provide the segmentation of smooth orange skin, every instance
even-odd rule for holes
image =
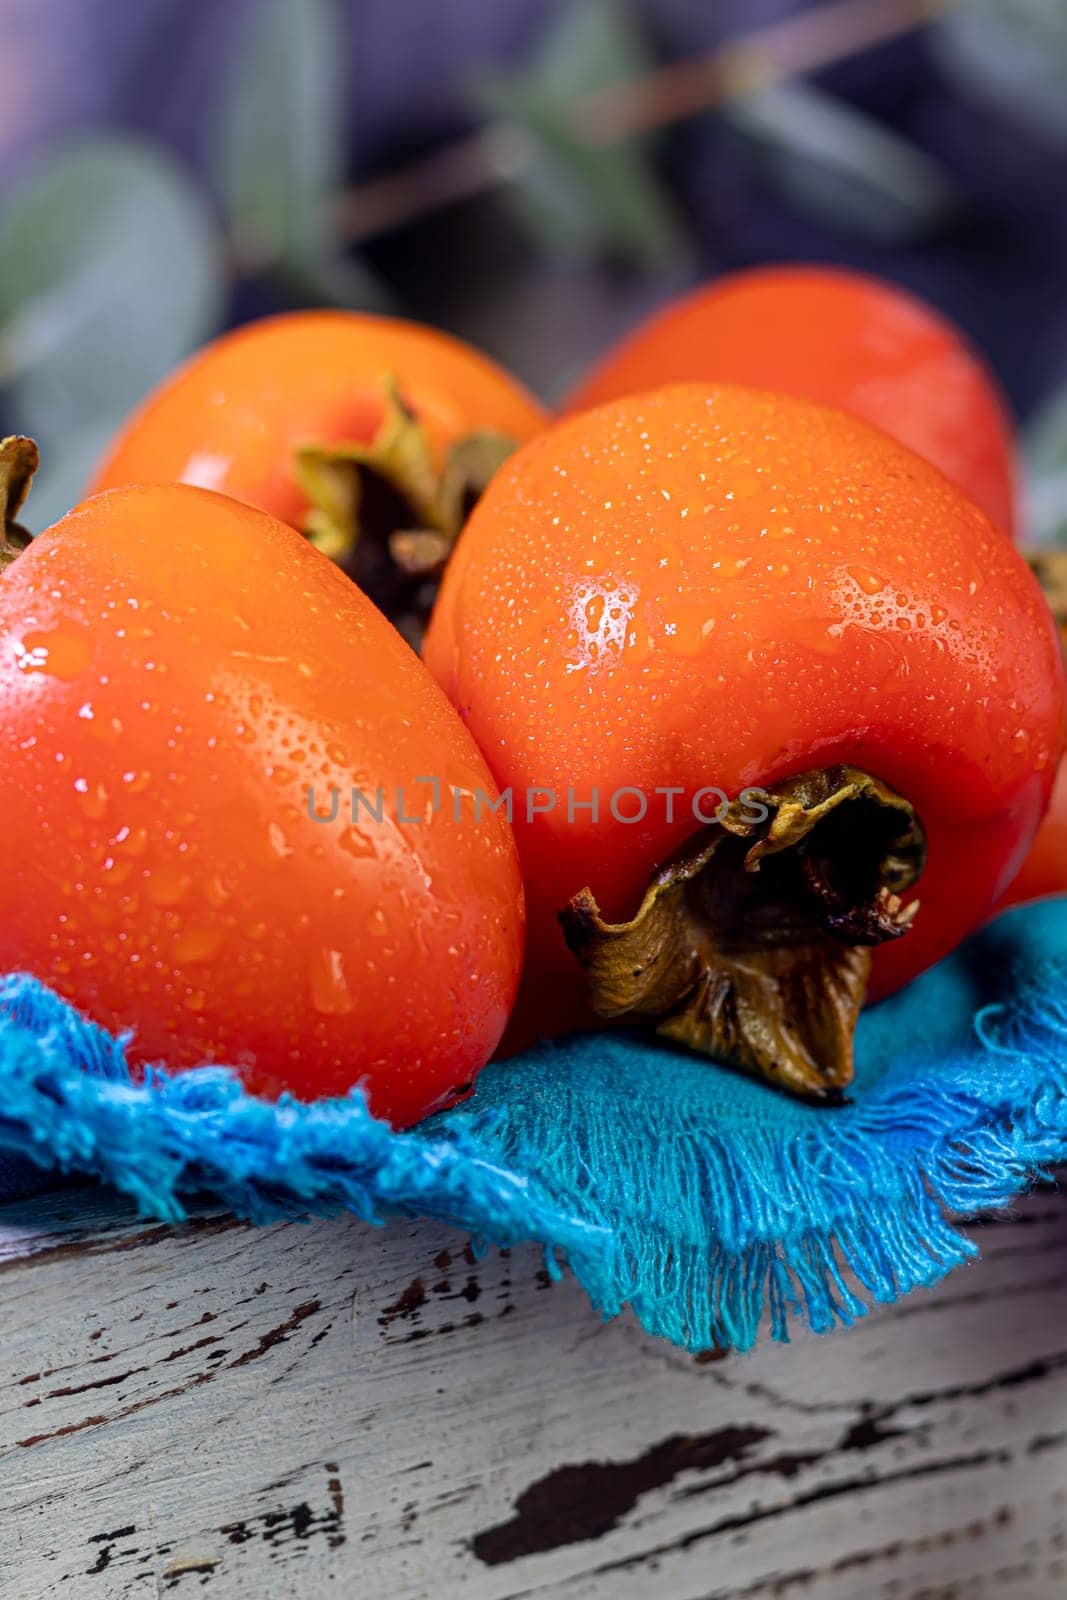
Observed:
[[[1067,759],[1060,764],[1047,814],[1036,835],[1030,850],[1017,876],[997,904],[997,912],[1011,905],[1032,901],[1052,895],[1067,894]]]
[[[426,816],[431,791],[414,780],[429,775],[464,792],[492,782],[473,740],[417,658],[372,604],[328,560],[282,522],[218,494],[174,485],[116,490],[90,500],[38,537],[0,579],[0,968],[32,972],[109,1029],[134,1028],[133,1063],[232,1063],[254,1091],[312,1099],[365,1083],[372,1111],[404,1127],[469,1085],[498,1042],[517,986],[522,946],[522,891],[514,842],[503,816]],[[349,824],[352,786],[373,799],[383,787],[383,823]],[[331,786],[340,791],[337,821],[319,824],[309,816],[308,786],[317,809],[329,816]],[[405,813],[423,821],[398,824],[400,787]]]
[[[960,486],[1009,537],[1015,533],[1015,474],[1011,428],[1007,410],[991,371],[955,327],[928,305],[891,284],[850,271],[809,266],[786,266],[751,270],[724,278],[666,306],[607,355],[568,398],[566,410],[581,410],[624,395],[677,382],[735,383],[780,391],[836,407],[876,425],[928,460]]]
[[[914,803],[926,828],[930,851],[916,924],[903,939],[877,952],[872,995],[888,993],[946,953],[980,920],[1016,870],[1044,811],[1064,736],[1064,679],[1058,637],[1040,590],[1018,552],[970,501],[929,464],[862,422],[804,401],[740,388],[683,386],[619,401],[564,421],[522,449],[498,474],[470,519],[445,578],[423,657],[462,714],[503,788],[513,787],[528,914],[526,978],[513,1041],[590,1021],[580,973],[557,928],[557,911],[587,883],[610,921],[634,915],[652,869],[696,829],[682,801],[671,826],[656,786],[717,784],[729,794],[814,767],[850,762],[894,785]],[[639,825],[618,824],[607,812],[607,798],[620,786],[636,786],[650,798],[648,817]],[[558,809],[527,822],[520,801],[526,785],[556,789]],[[587,801],[595,784],[603,797],[599,824],[585,810],[566,821],[566,790]]]
[[[382,416],[383,380],[392,375],[403,398],[424,424],[432,448],[441,458],[459,437],[484,428],[524,441],[545,426],[546,414],[533,397],[492,361],[462,342],[419,324],[349,312],[302,312],[262,319],[212,342],[158,387],[124,424],[93,476],[88,493],[132,483],[186,483],[224,492],[299,526],[308,504],[292,473],[294,451],[306,442],[370,441]]]

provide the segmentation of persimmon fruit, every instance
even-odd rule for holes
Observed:
[[[457,544],[426,639],[425,660],[477,739],[502,790],[512,793],[529,910],[526,976],[512,1043],[605,1018],[652,1022],[662,1033],[817,1098],[840,1090],[852,1073],[851,1032],[864,992],[887,994],[946,953],[982,919],[1016,871],[1046,807],[1064,737],[1064,676],[1057,634],[1041,591],[1021,555],[972,501],[930,464],[865,422],[805,400],[738,387],[683,385],[616,401],[569,417],[521,449],[496,476]]]
[[[452,796],[496,791],[471,735],[400,635],[343,573],[282,521],[237,500],[190,486],[160,485],[109,490],[85,502],[19,552],[11,540],[0,588],[0,808],[0,969],[31,972],[105,1027],[132,1030],[133,1065],[232,1063],[253,1091],[315,1099],[364,1085],[372,1111],[403,1127],[465,1093],[500,1039],[514,995],[522,957],[523,899],[516,851],[505,817],[486,807],[457,816]],[[17,449],[6,456],[9,500],[17,503],[27,463]]]
[[[997,904],[997,909],[1054,895],[1067,894],[1067,756],[1061,762],[1047,813],[1019,872]],[[1060,632],[1061,644],[1067,653],[1067,551],[1059,547],[1042,547],[1029,551],[1029,561],[1044,591]]]
[[[785,392],[841,409],[878,426],[941,469],[1010,536],[1015,531],[1015,473],[1012,434],[1007,408],[993,374],[959,329],[929,305],[895,285],[858,272],[821,266],[783,265],[748,270],[723,277],[667,305],[608,352],[570,395],[567,410],[582,409],[627,394],[682,381],[739,384]]]
[[[544,410],[516,380],[470,345],[417,323],[353,312],[312,311],[263,318],[214,341],[163,382],[120,429],[92,478],[88,492],[134,483],[186,483],[223,492],[258,507],[307,533],[360,584],[414,642],[419,638],[439,577],[469,507],[506,454],[545,425]]]

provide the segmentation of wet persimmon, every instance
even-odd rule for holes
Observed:
[[[501,1037],[517,984],[522,952],[522,891],[514,843],[504,815],[452,803],[493,783],[472,738],[427,672],[386,619],[336,567],[284,523],[244,503],[196,488],[167,485],[116,489],[87,500],[12,559],[0,581],[0,808],[0,969],[31,972],[107,1028],[132,1030],[131,1061],[179,1067],[231,1062],[254,1091],[316,1099],[363,1083],[373,1112],[405,1126],[465,1092]]]
[[[1060,765],[1048,810],[1019,872],[999,902],[996,909],[1053,895],[1067,894],[1067,756]],[[1067,552],[1059,546],[1032,549],[1029,554],[1030,564],[1042,586],[1059,629],[1062,644],[1067,654]]]
[[[92,478],[90,492],[131,483],[181,482],[221,491],[261,508],[307,533],[359,583],[413,640],[418,637],[444,563],[468,509],[502,459],[546,423],[545,412],[520,384],[489,358],[454,337],[412,322],[352,312],[314,311],[287,314],[255,321],[211,343],[159,386],[120,429]]]
[[[957,484],[1010,536],[1015,524],[1015,479],[1012,436],[1006,407],[990,369],[957,328],[932,307],[893,284],[854,271],[820,266],[778,265],[727,275],[665,306],[600,360],[568,399],[568,410],[582,409],[627,394],[681,381],[739,384],[785,392],[841,409],[878,426],[938,467]]]
[[[445,578],[424,657],[480,744],[502,790],[511,794],[526,887],[529,937],[522,1001],[512,1041],[609,1018],[652,1023],[662,1034],[816,1097],[839,1090],[852,1074],[852,1029],[864,993],[887,994],[943,955],[985,916],[1018,867],[1046,808],[1064,737],[1064,674],[1055,626],[1024,558],[966,495],[928,463],[867,423],[808,401],[739,387],[682,385],[616,401],[567,418],[520,450],[497,476],[467,524]]]

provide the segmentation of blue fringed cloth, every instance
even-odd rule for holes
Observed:
[[[1067,1155],[1067,898],[1009,912],[904,992],[863,1014],[857,1036],[858,1071],[852,1104],[840,1110],[813,1110],[728,1071],[621,1033],[556,1042],[484,1071],[472,1100],[401,1135],[370,1117],[360,1094],[314,1105],[257,1102],[225,1069],[205,1068],[130,1084],[121,1041],[88,1023],[32,979],[0,980],[0,1195],[25,1178],[25,1163],[96,1175],[128,1193],[148,1215],[179,1221],[185,1194],[209,1192],[239,1215],[257,1220],[349,1210],[370,1221],[421,1215],[444,1219],[496,1244],[533,1238],[564,1257],[605,1317],[630,1304],[646,1329],[691,1349],[752,1345],[765,1315],[778,1339],[798,1320],[821,1332],[855,1320],[869,1298],[885,1302],[936,1280],[975,1252],[947,1216],[1001,1205]]]

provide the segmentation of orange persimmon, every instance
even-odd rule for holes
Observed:
[[[838,1089],[851,1076],[851,1032],[874,957],[872,995],[888,993],[946,953],[984,916],[1017,869],[1045,809],[1064,738],[1064,674],[1056,631],[1037,583],[1020,555],[970,499],[927,462],[866,423],[807,401],[743,388],[684,385],[621,400],[566,419],[523,448],[498,474],[460,537],[426,639],[425,660],[471,729],[503,790],[511,792],[526,886],[529,930],[522,1013],[512,1040],[610,1017],[653,1021],[661,1032],[814,1096]]]
[[[828,404],[877,425],[938,467],[957,484],[1010,536],[1015,526],[1015,481],[1012,438],[1006,407],[990,369],[957,328],[933,308],[894,285],[854,271],[819,266],[781,265],[740,272],[717,280],[667,305],[599,361],[568,398],[567,410],[584,409],[622,395],[681,381],[742,384],[779,391]]]
[[[1031,848],[1018,874],[998,903],[997,909],[1057,894],[1067,894],[1067,760],[1060,765],[1047,814],[1038,831]]]
[[[1055,894],[1067,894],[1067,756],[1059,768],[1048,811],[1018,874],[998,904],[997,909]],[[1043,547],[1029,551],[1029,563],[1042,586],[1060,631],[1061,642],[1067,653],[1067,551],[1060,547]]]
[[[505,455],[544,426],[546,413],[521,385],[496,364],[463,342],[416,323],[358,313],[317,311],[286,314],[250,323],[207,346],[157,388],[123,425],[91,479],[89,493],[130,483],[180,482],[221,491],[262,509],[306,532],[353,577],[414,640],[419,636],[439,575],[469,506]]]
[[[522,890],[514,842],[503,815],[453,818],[452,793],[493,788],[483,757],[442,693],[391,624],[337,568],[281,521],[236,500],[184,485],[116,489],[89,499],[15,555],[0,581],[0,809],[0,969],[32,972],[102,1025],[133,1030],[130,1061],[181,1067],[228,1061],[257,1092],[315,1098],[364,1084],[372,1111],[404,1126],[466,1091],[500,1039],[515,992],[522,955]]]

